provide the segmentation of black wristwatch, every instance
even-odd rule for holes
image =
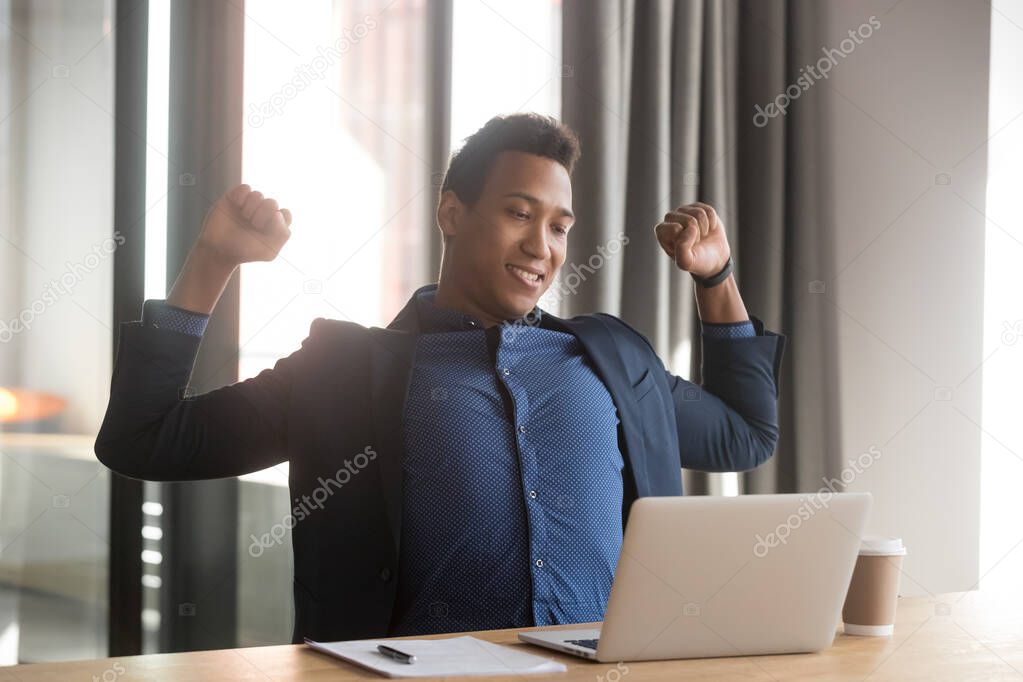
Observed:
[[[694,280],[700,284],[704,288],[709,288],[717,285],[724,281],[733,272],[733,260],[731,255],[722,270],[716,274],[706,278],[699,277],[690,273]]]

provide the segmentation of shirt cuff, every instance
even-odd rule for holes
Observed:
[[[754,337],[757,335],[753,323],[748,320],[743,321],[728,323],[706,323],[701,321],[702,331],[703,338],[722,339],[730,339]]]
[[[206,328],[209,319],[209,315],[183,309],[168,304],[163,300],[152,299],[144,301],[142,316],[142,326],[165,329],[196,337],[202,337]]]

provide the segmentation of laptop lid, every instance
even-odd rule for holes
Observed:
[[[669,497],[648,497],[637,500],[632,507],[597,650],[598,661],[627,661],[819,651],[832,644],[871,505],[870,493],[824,493],[811,494]]]

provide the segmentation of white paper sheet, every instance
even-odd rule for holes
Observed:
[[[513,648],[495,644],[470,636],[461,636],[432,640],[362,640],[324,643],[305,640],[310,647],[377,672],[387,677],[412,677],[523,674],[566,672],[566,665]],[[416,656],[416,662],[411,664],[400,663],[379,653],[377,644],[384,644]]]

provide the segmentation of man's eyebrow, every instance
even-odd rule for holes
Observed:
[[[521,198],[531,203],[542,203],[540,199],[534,196],[524,192],[515,191],[505,194],[503,198],[512,197]],[[574,219],[575,219],[574,213],[566,207],[560,207],[560,215]]]

